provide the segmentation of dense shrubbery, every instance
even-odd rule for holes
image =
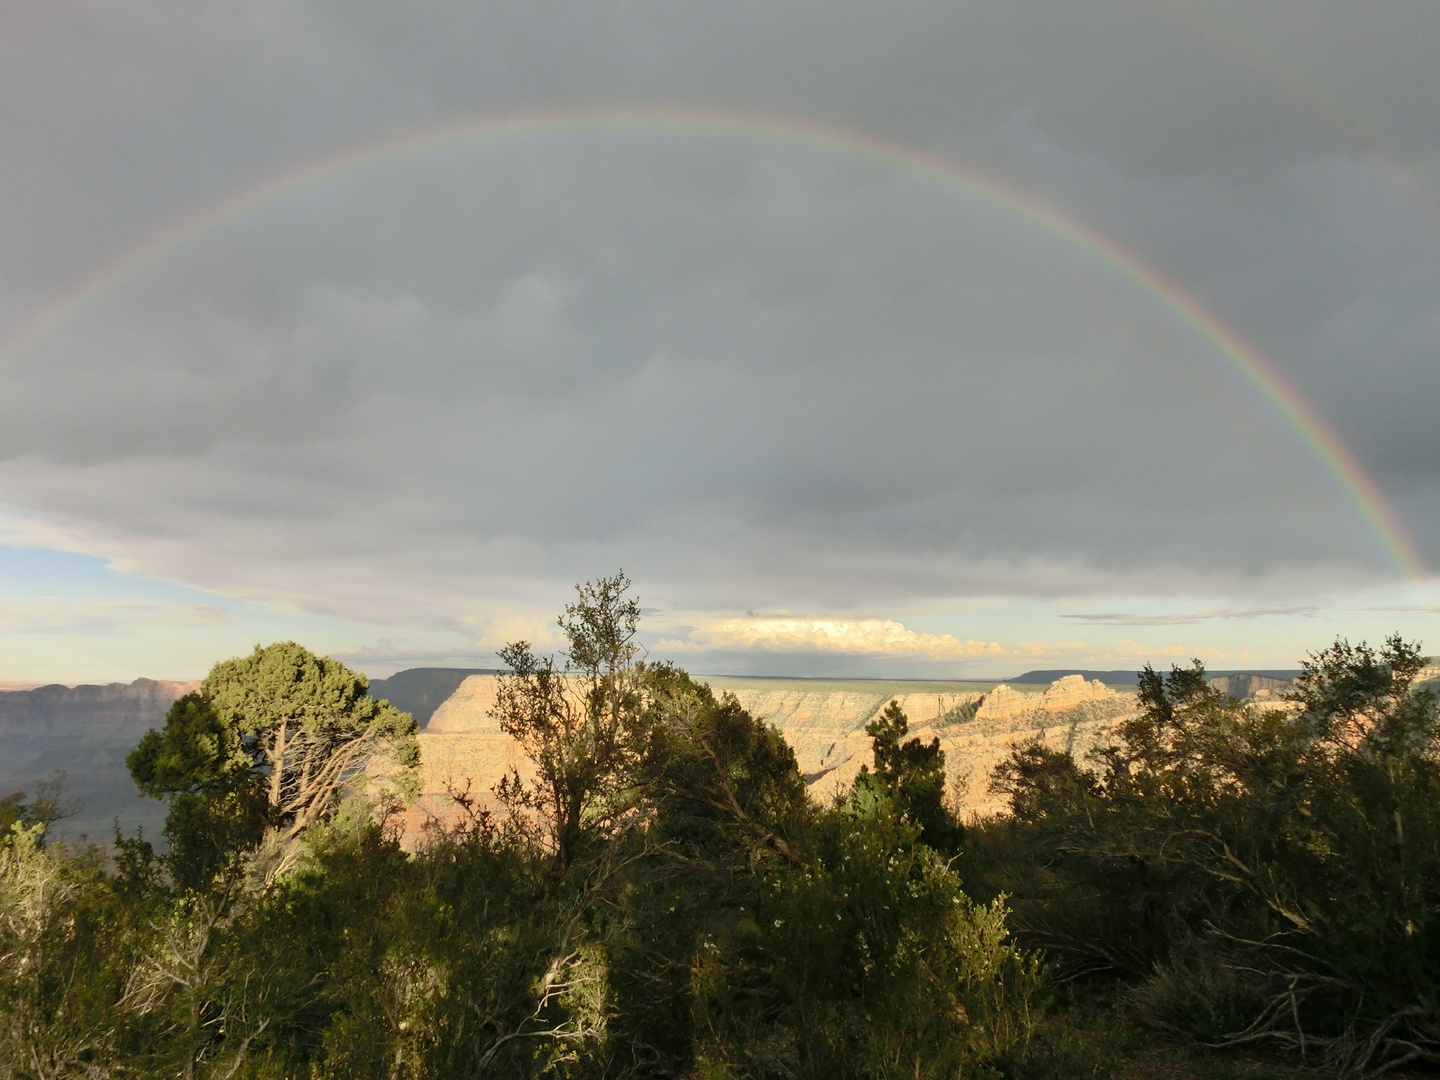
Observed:
[[[531,756],[533,775],[506,777],[496,815],[459,795],[460,823],[431,829],[417,851],[402,850],[392,814],[415,769],[413,724],[365,697],[363,679],[289,644],[217,666],[198,695],[178,701],[164,729],[147,735],[129,762],[141,788],[170,802],[164,856],[140,839],[118,839],[111,854],[44,846],[44,821],[15,800],[0,865],[0,1074],[19,1077],[458,1077],[462,1076],[959,1077],[992,1073],[1014,1059],[1030,1033],[1039,965],[1008,938],[1004,903],[972,903],[953,866],[962,833],[940,806],[943,757],[907,734],[897,709],[876,730],[875,769],[849,800],[822,809],[808,800],[792,753],[779,734],[675,668],[637,662],[632,642],[638,611],[619,576],[585,588],[560,622],[571,644],[563,668],[534,656],[523,642],[510,647],[497,717]]]
[[[1423,662],[1417,647],[1393,638],[1379,651],[1342,642],[1308,660],[1287,709],[1263,709],[1227,698],[1209,685],[1199,664],[1162,676],[1147,668],[1141,677],[1139,714],[1120,728],[1118,742],[1083,764],[1038,744],[1019,747],[996,772],[995,786],[1009,795],[1014,817],[991,823],[974,837],[966,859],[977,884],[1013,895],[1014,925],[1070,978],[1103,975],[1130,980],[1137,1014],[1153,1028],[1220,1046],[1273,1046],[1340,1074],[1357,1074],[1419,1063],[1440,1064],[1440,729],[1434,693],[1413,688]]]

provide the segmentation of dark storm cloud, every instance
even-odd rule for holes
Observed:
[[[843,608],[972,594],[1261,588],[1263,581],[1356,580],[1381,571],[1372,541],[1300,443],[1165,306],[1089,254],[1002,209],[901,169],[822,149],[728,135],[629,133],[450,147],[295,190],[172,252],[0,372],[0,498],[129,567],[245,595],[283,597],[319,612],[452,624],[493,602],[521,602],[621,563],[663,598],[691,607]],[[13,326],[64,283],[193,208],[318,154],[455,115],[614,102],[715,106],[818,119],[945,155],[1065,208],[1150,261],[1266,350],[1355,448],[1433,555],[1438,553],[1440,330],[1431,302],[1440,276],[1440,187],[1401,159],[1434,159],[1436,72],[1415,60],[1440,37],[1432,9],[1277,4],[1259,16],[1222,4],[658,4],[191,4],[181,8],[137,1],[52,8],[10,3],[0,78],[0,310]]]

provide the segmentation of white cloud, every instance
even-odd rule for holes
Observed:
[[[688,649],[844,653],[862,657],[892,657],[961,660],[981,658],[1015,659],[1053,656],[1058,652],[1084,649],[1083,643],[1031,643],[1007,646],[991,641],[961,640],[951,634],[934,634],[912,631],[897,621],[880,619],[766,618],[740,619],[719,619],[691,631],[684,640],[666,639],[656,644],[656,649],[680,651]]]

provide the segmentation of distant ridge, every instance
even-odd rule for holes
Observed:
[[[387,678],[370,681],[370,694],[375,700],[386,699],[397,708],[412,715],[421,729],[425,728],[437,708],[453,695],[463,681],[471,675],[492,675],[501,673],[495,669],[426,667],[405,669]]]
[[[1068,675],[1080,674],[1087,680],[1097,680],[1106,685],[1133,687],[1138,685],[1138,672],[1134,670],[1122,670],[1104,671],[1077,669],[1033,670],[1004,681],[1013,684],[1048,684]],[[1301,676],[1301,669],[1206,669],[1207,678],[1212,680],[1219,677],[1247,675],[1288,682]]]
[[[33,795],[39,778],[60,770],[67,774],[63,795],[81,802],[75,817],[58,822],[57,834],[103,840],[110,832],[113,818],[130,830],[140,824],[152,838],[159,834],[166,810],[161,802],[140,797],[125,765],[125,758],[146,730],[163,725],[167,712],[177,698],[200,687],[198,681],[182,682],[140,678],[129,684],[79,685],[72,687],[57,684],[0,693],[0,797],[20,790]]]

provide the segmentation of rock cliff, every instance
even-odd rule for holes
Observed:
[[[1066,676],[1044,690],[1018,690],[1003,684],[990,690],[950,689],[941,684],[827,682],[822,680],[781,680],[709,679],[715,691],[732,693],[751,714],[779,728],[792,747],[814,798],[827,800],[849,785],[872,753],[865,725],[893,699],[906,711],[912,734],[927,740],[938,737],[946,753],[951,792],[962,814],[998,812],[1002,804],[988,792],[988,774],[1016,743],[1035,738],[1081,755],[1106,737],[1118,719],[1132,711],[1135,698],[1079,676]],[[445,816],[446,787],[469,787],[484,805],[492,804],[491,788],[509,768],[525,769],[524,754],[487,714],[495,702],[496,676],[476,674],[465,679],[450,698],[437,708],[419,737],[425,774],[425,797],[419,812]]]
[[[435,711],[452,697],[463,681],[470,676],[480,674],[494,674],[493,669],[412,668],[402,671],[386,679],[370,680],[370,695],[378,700],[386,699],[397,708],[412,715],[421,729],[426,728]]]
[[[1232,674],[1209,679],[1210,684],[1223,693],[1242,700],[1254,701],[1258,704],[1280,704],[1283,700],[1282,695],[1294,685],[1293,681],[1279,679],[1253,674]]]

